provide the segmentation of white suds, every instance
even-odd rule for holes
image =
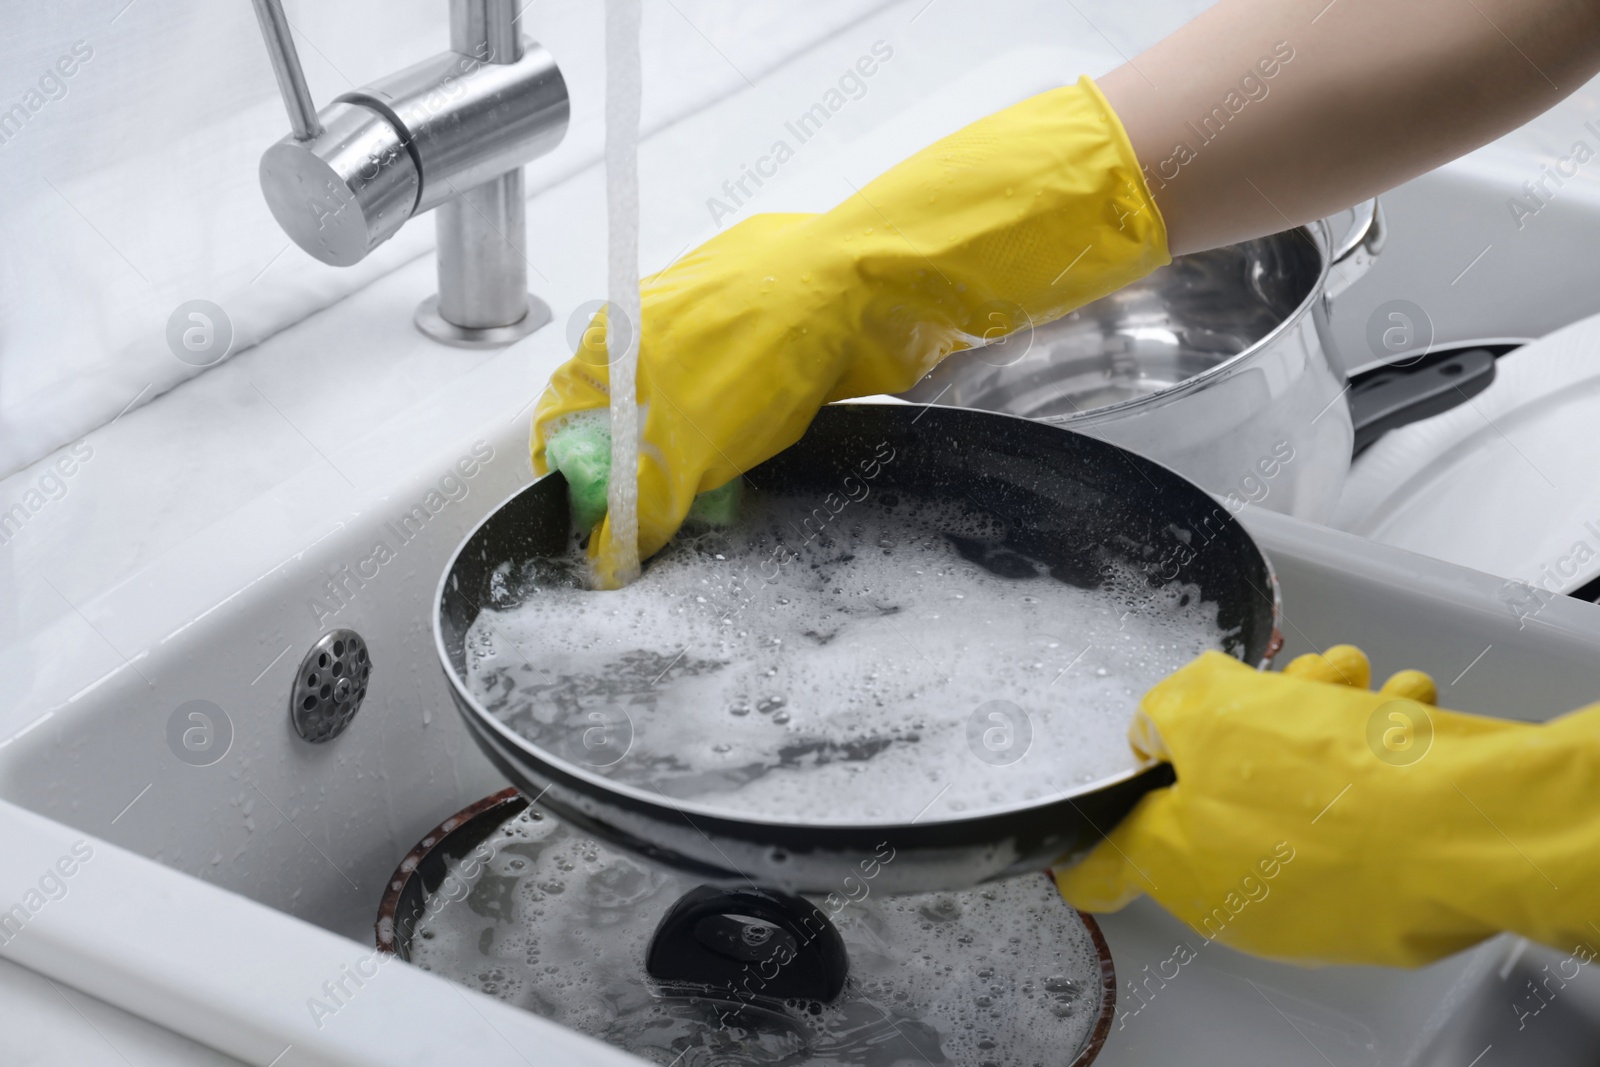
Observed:
[[[850,961],[845,990],[831,1004],[766,1000],[758,966],[751,965],[741,1000],[663,988],[643,971],[649,941],[667,908],[700,880],[636,860],[534,811],[510,819],[446,875],[416,927],[411,962],[666,1067],[927,1067],[1027,1067],[1070,1063],[1089,1038],[1102,1005],[1100,958],[1089,930],[1044,875],[1019,877],[964,892],[891,897],[876,893],[871,878],[854,879],[831,898],[812,898],[838,928]]]
[[[1004,521],[973,509],[886,493],[830,513],[791,499],[750,493],[734,530],[686,530],[654,559],[636,584],[612,593],[585,590],[578,562],[548,561],[524,573],[497,575],[496,609],[486,608],[468,634],[468,685],[489,711],[545,751],[626,782],[741,813],[825,823],[894,822],[957,816],[1037,801],[1135,767],[1125,731],[1145,690],[1201,652],[1225,644],[1215,606],[1188,583],[1153,584],[1140,568],[1108,557],[1067,576],[1004,544]]]

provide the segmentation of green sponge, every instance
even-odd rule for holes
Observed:
[[[551,466],[561,471],[569,486],[569,502],[574,522],[581,531],[592,531],[603,519],[607,510],[607,488],[611,466],[611,442],[609,424],[600,420],[570,421],[549,438],[546,448],[547,459]]]
[[[569,503],[574,523],[579,530],[592,531],[603,519],[607,511],[607,491],[611,465],[611,436],[608,422],[598,419],[572,420],[550,436],[546,448],[549,465],[561,471],[569,486]],[[728,526],[736,521],[742,490],[742,479],[737,477],[720,487],[698,494],[687,517],[714,526]]]
[[[692,504],[688,517],[715,526],[730,526],[736,521],[742,492],[742,478],[736,477],[722,486],[699,494]]]

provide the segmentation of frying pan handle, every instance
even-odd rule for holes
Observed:
[[[1173,785],[1177,780],[1176,770],[1170,762],[1160,761],[1150,765],[1124,784],[1126,788],[1116,796],[1115,801],[1122,809],[1115,817],[1115,822],[1120,822],[1121,818],[1132,811],[1147,793]],[[1109,833],[1114,824],[1100,827],[1105,833]]]
[[[659,980],[708,987],[743,1002],[756,997],[831,1002],[842,990],[849,969],[843,938],[822,911],[801,897],[764,889],[729,890],[703,885],[689,891],[668,909],[652,937],[646,960],[647,973]]]
[[[1131,777],[1078,798],[1071,802],[1071,809],[1076,818],[1075,839],[1065,853],[1046,860],[1044,865],[1054,869],[1070,867],[1081,861],[1112,832],[1115,827],[1136,808],[1147,793],[1173,785],[1178,779],[1172,763],[1162,761],[1150,765]]]
[[[1472,347],[1432,352],[1408,367],[1385,366],[1352,378],[1349,396],[1354,429],[1353,454],[1359,454],[1389,430],[1448,411],[1488,388],[1495,378],[1497,352],[1488,347]]]

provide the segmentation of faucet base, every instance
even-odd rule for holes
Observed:
[[[530,292],[528,296],[528,312],[520,321],[504,326],[477,328],[459,326],[444,319],[439,312],[439,298],[436,293],[419,304],[414,316],[414,323],[421,332],[432,339],[454,347],[480,349],[506,346],[536,331],[552,321],[553,315],[548,305]]]

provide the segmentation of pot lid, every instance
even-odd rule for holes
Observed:
[[[479,808],[481,819],[454,818],[455,833],[436,832],[397,871],[380,925],[380,943],[420,966],[660,1064],[835,1064],[870,1067],[910,1064],[1030,1065],[1088,1063],[1109,1029],[1115,984],[1108,954],[1093,922],[1064,903],[1047,877],[1034,874],[963,892],[884,898],[867,876],[809,903],[832,920],[848,959],[849,977],[831,1002],[771,995],[790,964],[749,963],[741,981],[722,988],[652,977],[644,965],[664,916],[689,894],[708,891],[691,878],[639,861],[533,809],[509,791]],[[731,927],[738,938],[758,945],[771,935],[770,924],[742,917]],[[406,921],[394,923],[396,902],[408,895],[412,905]]]

